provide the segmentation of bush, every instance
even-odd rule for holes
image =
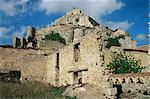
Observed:
[[[46,34],[44,38],[41,40],[47,40],[58,41],[65,44],[66,42],[64,38],[59,35],[59,33],[49,33],[51,34]]]
[[[118,38],[109,38],[105,41],[107,41],[107,43],[106,47],[109,48],[112,46],[120,46],[121,45],[118,40]]]
[[[51,92],[53,96],[60,97],[62,96],[63,90],[57,87],[53,87],[50,89],[50,93]]]
[[[77,99],[76,96],[66,96],[66,99]]]
[[[145,68],[141,67],[140,66],[141,63],[140,60],[135,60],[133,56],[129,55],[126,55],[120,52],[121,53],[115,53],[111,55],[111,59],[110,62],[107,66],[109,70],[112,70],[112,73],[118,74],[129,73],[137,73],[143,71],[141,70]]]

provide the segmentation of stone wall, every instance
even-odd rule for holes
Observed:
[[[149,61],[148,52],[140,51],[138,51],[134,50],[136,51],[132,50],[126,50],[125,52],[126,54],[133,55],[133,56],[136,60],[140,60],[141,62],[141,66],[146,68],[145,69],[143,72],[150,72]]]
[[[45,72],[47,75],[47,83],[49,83],[55,86],[58,86],[56,82],[56,53],[51,53],[53,54],[49,55],[47,59],[48,59],[47,62],[47,70]]]
[[[125,31],[120,29],[116,29],[116,30],[112,32],[112,36],[119,38],[119,43],[120,43],[122,48],[136,48],[136,41],[131,38],[129,34],[130,33],[128,33]]]
[[[32,80],[45,81],[47,79],[46,76],[46,75],[45,71],[47,70],[46,63],[47,57],[40,53],[44,53],[43,52],[39,50],[27,49],[22,49],[6,48],[0,48],[0,71],[3,72],[12,70],[16,70],[21,71],[21,80],[23,81],[28,80]]]
[[[100,60],[100,45],[98,40],[97,39],[97,35],[93,34],[90,34],[84,37],[80,40],[72,43],[59,50],[59,51],[55,53],[50,55],[48,60],[54,60],[54,62],[52,63],[56,63],[56,59],[52,59],[55,58],[56,58],[56,54],[59,53],[59,84],[61,85],[72,84],[70,85],[74,84],[73,77],[74,72],[81,72],[82,82],[83,83],[99,83],[98,80],[101,75],[103,69],[101,68],[101,64],[102,64]],[[76,44],[78,44],[79,53],[77,61],[75,60],[75,56],[73,55],[77,54],[74,52]],[[48,64],[48,67],[55,67],[56,65],[57,64],[53,64],[53,65]]]
[[[55,21],[54,25],[50,26],[51,27],[44,28],[37,30],[31,27],[28,28],[28,43],[26,49],[2,48],[0,48],[0,71],[3,72],[12,70],[16,70],[21,71],[21,81],[28,80],[36,80],[46,82],[56,86],[60,86],[69,84],[70,85],[82,84],[88,83],[97,86],[99,89],[101,94],[105,94],[105,96],[114,96],[115,92],[111,85],[114,84],[121,84],[124,92],[128,92],[129,90],[132,92],[143,92],[148,85],[149,87],[150,79],[150,73],[136,74],[112,75],[110,73],[106,68],[106,66],[109,62],[111,57],[109,56],[114,52],[124,52],[132,55],[137,59],[141,59],[141,66],[146,67],[145,71],[149,72],[150,68],[146,68],[149,64],[148,54],[147,52],[132,50],[123,50],[123,48],[136,48],[136,42],[130,38],[129,34],[124,31],[119,29],[115,31],[111,30],[106,27],[100,25],[91,18],[85,15],[78,9],[73,9],[72,11],[67,13],[66,15],[59,19]],[[43,42],[42,39],[47,33],[59,33],[66,41],[66,46],[56,41],[51,41]],[[118,37],[122,47],[113,46],[108,49],[106,46],[106,40],[110,37]],[[36,48],[33,45],[36,41],[38,50],[28,48]],[[17,39],[15,36],[14,41],[14,47],[16,47]],[[22,46],[24,45],[22,42]]]
[[[71,43],[73,40],[74,35],[75,37],[75,39],[79,40],[83,35],[84,30],[88,31],[89,27],[92,31],[93,30],[95,26],[99,26],[99,24],[91,18],[90,17],[83,14],[80,9],[75,9],[77,8],[71,10],[71,11],[67,13],[63,16],[55,21],[53,25],[45,28],[38,29],[36,32],[37,43],[38,47],[40,47],[39,43],[41,42],[42,38],[44,38],[44,35],[49,33],[54,32],[58,33],[64,38],[65,38],[67,44]]]
[[[44,53],[48,55],[54,52],[55,52],[60,49],[64,47],[65,45],[64,44],[57,41],[56,41],[46,40],[48,41],[44,41],[40,43],[40,48],[38,48],[44,52]]]
[[[85,83],[96,85],[99,89],[100,87],[100,94],[104,94],[109,97],[114,96],[115,92],[113,91],[116,90],[112,88],[110,82],[108,82],[108,77],[109,79],[108,72],[106,75],[106,68],[107,67],[103,66],[104,62],[102,53],[103,50],[101,50],[102,47],[101,42],[102,44],[102,40],[101,36],[93,33],[92,35],[92,33],[83,37],[82,39],[65,46],[65,47],[52,54],[48,56],[47,69],[47,75],[48,79],[47,82],[56,86],[68,85],[84,84],[82,83],[87,84]]]
[[[149,69],[150,71],[149,66],[149,62],[148,53],[145,51],[139,51],[132,49],[134,50],[130,49],[124,49],[124,51],[121,47],[113,46],[111,48],[107,49],[105,49],[104,60],[105,64],[104,62],[105,66],[108,64],[109,64],[111,58],[111,54],[115,52],[120,53],[118,52],[122,52],[126,54],[131,55],[137,60],[140,60],[141,62],[141,67],[145,67],[145,69],[141,72],[150,72]]]
[[[91,18],[87,16],[86,16],[82,13],[80,9],[75,8],[70,11],[71,12],[66,13],[66,15],[56,20],[54,24],[57,25],[72,24],[76,26],[78,25],[83,26],[89,27],[98,26],[99,24]]]
[[[117,85],[121,85],[122,87],[123,94],[124,93],[131,93],[142,94],[146,91],[150,91],[150,73],[130,73],[128,74],[113,74],[109,76],[111,77],[107,80],[110,81],[112,84]]]

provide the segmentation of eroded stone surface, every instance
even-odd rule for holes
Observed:
[[[76,95],[79,99],[102,99],[109,98],[114,99],[118,89],[113,84],[117,84],[122,87],[122,91],[127,94],[129,91],[142,94],[145,90],[149,90],[150,76],[143,74],[139,75],[133,74],[129,76],[123,75],[115,76],[111,76],[111,71],[107,70],[106,66],[109,62],[111,54],[115,52],[124,52],[133,55],[136,59],[140,59],[142,63],[141,67],[142,66],[148,68],[141,72],[149,72],[150,70],[148,67],[150,66],[149,61],[148,51],[128,50],[124,49],[134,49],[136,46],[136,42],[123,30],[118,29],[114,31],[110,29],[99,24],[90,17],[85,15],[78,9],[73,9],[65,15],[55,21],[53,25],[45,28],[37,29],[30,27],[28,29],[28,37],[29,38],[25,39],[26,43],[24,43],[24,39],[22,37],[21,41],[15,37],[13,39],[13,48],[4,48],[0,47],[0,71],[4,71],[17,70],[21,71],[21,81],[28,80],[35,80],[40,81],[51,84],[55,86],[63,86],[70,85],[64,94],[72,95]],[[66,46],[62,43],[55,41],[43,41],[42,39],[45,35],[52,33],[59,33],[66,41]],[[117,37],[121,46],[112,46],[109,48],[106,47],[108,38],[114,38]],[[142,83],[136,83],[139,78]],[[87,84],[83,87],[82,84]],[[141,92],[138,92],[140,90],[141,88]],[[125,80],[125,83],[122,82]]]

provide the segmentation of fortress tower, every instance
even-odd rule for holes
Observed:
[[[28,42],[32,41],[32,40],[35,36],[35,28],[30,26],[28,26],[27,29]]]

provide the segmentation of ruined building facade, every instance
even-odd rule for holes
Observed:
[[[148,48],[145,50],[136,47],[136,41],[132,40],[128,33],[121,29],[113,30],[110,29],[101,25],[95,21],[90,17],[85,15],[78,9],[74,9],[67,13],[62,17],[56,20],[53,25],[45,28],[40,29],[36,29],[32,27],[27,27],[27,34],[28,34],[26,38],[21,38],[13,37],[13,48],[0,48],[0,53],[1,57],[0,61],[0,70],[4,72],[6,71],[15,70],[21,71],[21,81],[30,80],[35,80],[44,82],[49,83],[56,86],[69,85],[73,85],[86,83],[95,85],[102,89],[101,94],[107,92],[110,97],[112,96],[114,89],[112,85],[115,84],[122,84],[126,87],[123,87],[125,92],[130,90],[126,88],[129,88],[131,81],[133,86],[138,86],[137,90],[134,88],[132,88],[133,93],[134,92],[140,90],[144,90],[150,86],[150,67],[148,55]],[[132,55],[137,59],[141,59],[141,66],[145,67],[141,74],[119,75],[112,75],[106,66],[109,62],[111,53],[118,52],[121,51]],[[47,34],[51,33],[59,33],[64,39],[65,37],[66,45],[56,41],[45,41],[41,39]],[[120,44],[111,43],[107,40],[110,38],[113,39],[118,38],[118,43]],[[138,81],[143,83],[143,86],[138,83]]]

